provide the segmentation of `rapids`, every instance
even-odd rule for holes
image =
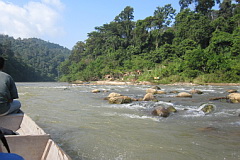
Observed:
[[[240,159],[240,118],[237,114],[237,110],[240,109],[240,104],[227,103],[225,100],[209,101],[209,98],[228,96],[227,89],[237,89],[240,93],[240,86],[182,86],[158,85],[161,89],[167,92],[167,94],[156,95],[159,102],[148,102],[138,101],[127,104],[110,104],[104,99],[112,92],[120,93],[127,96],[135,98],[140,98],[144,96],[146,89],[152,87],[147,85],[122,85],[117,86],[109,85],[89,85],[73,86],[66,83],[17,83],[22,109],[29,116],[54,139],[73,160],[184,160],[188,159],[195,160],[235,160]],[[152,116],[151,112],[154,106],[161,105],[172,105],[179,111],[172,114],[167,118]],[[192,98],[177,98],[175,93],[168,93],[171,91],[188,92],[193,89],[201,90],[203,94],[194,94]],[[207,115],[197,110],[202,103],[212,103],[216,107],[215,111]],[[101,93],[92,93],[92,89],[100,89]]]

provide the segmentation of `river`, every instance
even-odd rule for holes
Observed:
[[[54,139],[73,160],[184,160],[188,159],[195,160],[236,160],[240,159],[240,118],[237,114],[237,109],[240,109],[240,104],[228,103],[224,101],[211,101],[216,107],[216,111],[207,115],[195,110],[203,103],[209,103],[209,98],[218,97],[228,96],[227,89],[236,89],[240,92],[240,86],[203,86],[157,85],[168,94],[157,95],[158,102],[148,102],[138,101],[127,104],[109,104],[104,98],[108,96],[111,92],[119,93],[130,97],[139,98],[144,96],[147,88],[153,87],[146,85],[91,85],[73,86],[66,83],[17,83],[20,99],[22,103],[22,110],[27,114]],[[152,116],[151,113],[153,107],[160,105],[172,105],[179,111],[166,118]],[[174,90],[179,92],[183,91],[187,92],[193,89],[201,90],[203,94],[194,94],[192,98],[175,98],[176,94],[169,92]],[[92,93],[92,89],[100,89],[101,93]]]

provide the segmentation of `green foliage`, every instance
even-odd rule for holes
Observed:
[[[4,35],[0,35],[0,55],[6,58],[7,60],[5,71],[9,73],[13,77],[15,81],[54,81],[58,79],[59,72],[58,67],[65,59],[71,52],[67,49],[62,47],[56,44],[51,43],[38,39],[34,38],[26,39],[16,39]]]
[[[184,72],[188,71],[191,78],[192,77],[196,77],[198,72],[205,72],[206,68],[205,70],[205,65],[207,61],[207,59],[204,53],[204,52],[205,51],[200,48],[196,48],[198,49],[191,50],[187,50],[184,56],[183,55],[184,61],[184,68],[186,68],[186,70]]]
[[[193,12],[187,9],[188,10],[184,10],[177,15],[176,17],[175,26],[177,30],[175,35],[183,40],[186,39],[190,39],[196,42],[201,45],[202,48],[204,48],[208,46],[209,44],[209,40],[210,40],[213,29],[210,22],[211,22],[209,18],[207,16],[201,15],[203,14]]]
[[[240,68],[239,64],[240,60],[240,8],[239,3],[233,3],[229,0],[225,0],[221,2],[218,0],[180,0],[181,12],[176,15],[175,10],[169,4],[162,7],[157,7],[152,16],[149,16],[142,20],[133,21],[134,16],[132,7],[128,6],[109,23],[95,28],[95,31],[89,33],[88,38],[85,42],[78,42],[73,49],[69,59],[64,62],[60,65],[60,70],[63,74],[61,79],[65,81],[82,80],[97,80],[104,79],[105,75],[109,75],[116,79],[120,79],[138,81],[151,81],[159,83],[188,82],[195,82],[199,83],[210,82],[240,82]],[[220,10],[211,10],[216,3],[220,3]],[[195,4],[195,8],[193,12],[187,7],[193,3]]]
[[[195,4],[195,11],[205,15],[209,13],[214,5],[217,3],[220,3],[220,0],[180,0],[179,2],[181,9],[182,10],[186,8],[188,8],[189,5],[194,4]]]

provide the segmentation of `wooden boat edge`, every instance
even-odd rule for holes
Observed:
[[[24,113],[20,113],[16,114],[13,114],[1,117],[0,118],[0,126],[6,128],[10,129],[19,133],[19,135],[9,135],[5,136],[9,144],[12,153],[15,153],[21,155],[27,160],[71,160],[71,158],[66,154],[64,150],[55,143],[51,138],[49,134],[45,133],[43,129],[38,126],[29,116]],[[32,155],[29,155],[29,148],[31,149]],[[6,152],[5,148],[2,145],[3,151],[4,152]],[[28,148],[27,150],[25,149]],[[36,148],[37,150],[34,149]]]

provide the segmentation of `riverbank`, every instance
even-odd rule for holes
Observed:
[[[221,86],[240,86],[240,83],[206,83],[198,84],[194,83],[180,82],[168,84],[160,84],[146,81],[138,82],[132,82],[116,81],[94,81],[88,82],[78,81],[74,81],[76,82],[71,82],[72,85],[182,85],[191,86],[204,85]]]

